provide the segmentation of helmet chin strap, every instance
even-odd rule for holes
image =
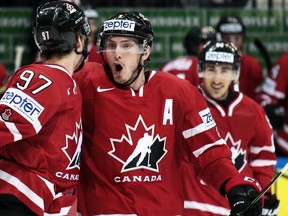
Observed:
[[[74,69],[74,73],[77,72],[83,68],[85,60],[88,56],[89,55],[88,48],[88,38],[85,39],[85,44],[84,48],[81,52],[77,51],[77,49],[75,46],[75,50],[74,50],[77,55],[83,55],[83,58],[80,64],[76,69],[75,71]]]

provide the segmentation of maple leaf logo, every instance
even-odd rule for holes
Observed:
[[[112,149],[108,154],[118,161],[123,164],[121,172],[125,172],[131,170],[142,169],[142,168],[158,172],[159,170],[158,164],[167,152],[165,148],[166,138],[160,138],[160,135],[154,135],[155,125],[147,126],[146,125],[141,115],[139,115],[138,119],[134,127],[125,124],[127,134],[125,135],[123,134],[120,139],[110,138]]]
[[[66,146],[62,148],[62,150],[65,154],[69,160],[70,162],[67,167],[66,169],[69,170],[75,168],[81,169],[80,168],[80,160],[81,146],[83,137],[82,130],[82,124],[80,120],[80,123],[75,122],[76,126],[75,131],[71,136],[66,134]]]
[[[5,110],[2,114],[2,118],[5,120],[9,120],[12,115],[12,110],[10,107],[9,109],[5,109]]]
[[[232,160],[235,166],[240,173],[244,168],[247,163],[246,154],[246,150],[243,150],[241,147],[241,140],[235,141],[234,140],[231,134],[228,132],[226,135],[225,140],[228,145],[230,145],[231,153],[232,151]]]

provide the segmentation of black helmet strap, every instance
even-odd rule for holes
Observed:
[[[75,45],[75,50],[74,48],[75,53],[79,55],[83,55],[84,59],[83,57],[81,64],[78,67],[74,72],[77,72],[83,68],[85,60],[89,54],[88,49],[88,37],[85,37],[84,48],[83,50],[79,52],[78,50],[77,52],[77,48]]]

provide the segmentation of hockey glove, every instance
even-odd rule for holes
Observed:
[[[271,104],[266,106],[265,105],[264,109],[271,124],[273,128],[273,129],[278,130],[282,128],[285,122],[285,110],[283,106]]]
[[[257,196],[260,192],[261,191],[261,187],[258,182],[254,179],[253,178],[241,175],[236,175],[228,181],[226,185],[225,184],[225,189],[228,199],[231,210],[230,215],[233,216],[260,216],[262,212],[262,206],[263,198],[258,201],[255,205],[251,205],[251,203]]]
[[[264,206],[262,212],[262,216],[277,216],[277,215],[279,211],[279,201],[274,193],[274,195],[269,194],[265,194],[264,199]]]

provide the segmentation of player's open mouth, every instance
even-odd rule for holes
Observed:
[[[120,71],[124,68],[119,64],[115,64],[115,71],[118,72],[122,72]]]
[[[222,88],[222,84],[216,84],[214,83],[211,85],[214,90],[218,90]]]

